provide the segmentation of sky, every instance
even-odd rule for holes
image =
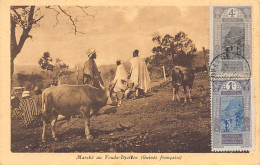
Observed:
[[[189,38],[191,38],[199,51],[203,46],[209,48],[209,6],[191,7],[159,6],[140,6],[136,7],[112,6],[114,7],[103,6],[89,7],[86,11],[90,14],[95,15],[95,17],[85,16],[81,9],[71,6],[63,8],[74,16],[79,16],[77,20],[77,30],[85,34],[78,33],[77,35],[74,34],[73,27],[68,17],[60,14],[58,17],[59,22],[56,26],[56,13],[52,10],[41,7],[41,15],[45,16],[40,22],[38,27],[34,27],[31,31],[32,39],[27,39],[21,52],[15,60],[15,64],[37,65],[37,62],[45,51],[49,51],[52,57],[61,59],[72,67],[86,60],[86,53],[89,48],[95,49],[97,53],[97,57],[96,61],[97,65],[115,64],[117,59],[124,61],[132,59],[132,53],[135,49],[139,49],[139,53],[140,57],[147,57],[152,55],[152,49],[155,45],[152,39],[154,33],[175,35],[180,31],[187,33]],[[17,35],[21,32],[18,28]]]

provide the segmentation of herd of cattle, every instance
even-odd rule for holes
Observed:
[[[90,121],[90,117],[94,115],[103,107],[108,104],[111,105],[116,106],[118,101],[114,89],[116,82],[110,87],[105,87],[99,82],[100,88],[97,88],[90,85],[67,85],[53,86],[46,89],[42,92],[42,116],[43,124],[42,141],[45,142],[45,134],[46,124],[50,124],[51,128],[52,136],[55,141],[59,141],[55,133],[55,123],[57,119],[58,115],[63,115],[68,120],[73,116],[80,114],[82,114],[84,119],[85,125],[85,134],[87,139],[93,139],[89,129]],[[187,96],[190,102],[191,100],[191,92],[193,84],[194,78],[194,74],[193,70],[188,68],[179,66],[175,66],[172,71],[173,100],[177,99],[179,102],[179,87],[183,86],[184,91],[185,95],[184,102],[187,102]],[[186,87],[189,87],[188,93]]]

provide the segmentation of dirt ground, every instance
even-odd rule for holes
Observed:
[[[107,106],[100,110],[101,115],[91,118],[90,130],[95,139],[89,141],[85,138],[84,131],[84,121],[80,118],[72,118],[70,122],[70,128],[66,121],[57,121],[56,131],[57,137],[61,140],[58,142],[54,142],[51,137],[50,127],[48,126],[46,132],[46,143],[41,143],[41,137],[42,127],[33,128],[29,129],[21,128],[15,120],[12,120],[12,135],[11,148],[12,152],[124,152],[147,153],[196,152],[210,152],[210,147],[211,143],[210,136],[210,90],[208,77],[206,73],[197,73],[194,83],[194,87],[192,93],[193,102],[184,104],[183,101],[183,87],[180,91],[182,100],[179,102],[174,102],[171,100],[172,96],[172,89],[171,84],[154,88],[152,92],[146,97],[141,98],[134,100],[123,100],[122,105],[118,108]]]

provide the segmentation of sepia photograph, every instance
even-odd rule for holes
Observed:
[[[260,5],[259,0],[210,0],[137,0],[101,0],[97,1],[87,0],[66,0],[36,1],[13,0],[0,2],[1,13],[0,50],[0,134],[0,165],[58,164],[106,164],[117,165],[126,164],[147,165],[151,164],[224,165],[241,164],[258,165],[260,161],[259,138],[260,132],[259,95],[260,84],[259,77],[260,31],[259,27]]]
[[[82,152],[101,153],[105,152],[118,153],[207,153],[211,152],[211,96],[209,70],[209,36],[210,6],[69,6],[49,5],[51,6],[10,6],[10,40],[11,48],[10,52],[11,80],[11,153],[69,153]],[[233,128],[224,122],[230,122],[229,117],[225,116],[221,122],[221,129],[225,131],[243,132],[242,124]],[[224,104],[232,109],[232,114],[236,112],[243,113],[243,108],[233,112],[235,106],[232,99],[226,99]],[[240,105],[244,101],[240,99],[236,102]],[[237,43],[226,43],[226,45],[231,46]],[[243,118],[238,121],[243,123]]]
[[[148,0],[134,1],[130,0],[90,1],[78,0],[29,2],[13,0],[0,3],[1,12],[0,51],[0,126],[0,164],[6,165],[19,164],[23,165],[36,164],[137,164],[176,164],[223,165],[242,164],[255,165],[259,164],[259,103],[259,70],[260,34],[259,23],[260,3],[256,0],[231,0],[223,1],[183,0]]]

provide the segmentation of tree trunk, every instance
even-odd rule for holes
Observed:
[[[11,78],[12,80],[12,76],[14,71],[14,60],[17,55],[16,51],[17,49],[17,45],[15,33],[16,24],[14,20],[11,18],[10,17],[11,21],[11,27],[10,32],[11,30],[10,37],[11,41],[10,43],[11,51],[10,49],[11,53],[11,56],[10,60],[11,66]]]
[[[23,31],[21,36],[20,37],[19,43],[17,43],[15,30],[16,28],[16,23],[14,19],[10,14],[10,23],[11,25],[10,32],[11,30],[10,34],[11,46],[10,44],[11,50],[11,79],[14,71],[14,60],[21,51],[22,48],[26,40],[26,39],[30,37],[29,33],[32,27],[33,22],[33,18],[35,6],[31,6],[30,8],[30,12],[28,16],[28,20],[29,24],[27,28],[23,27]]]
[[[14,62],[11,58],[10,65],[11,69],[10,67],[11,71],[11,87],[12,89],[13,80],[12,76],[14,71]]]

